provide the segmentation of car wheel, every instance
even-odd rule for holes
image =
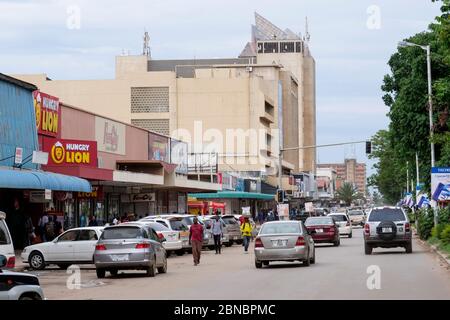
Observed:
[[[45,261],[43,255],[39,252],[35,251],[30,254],[29,260],[29,264],[32,269],[37,270],[43,270],[45,267]]]
[[[334,242],[333,245],[337,247],[338,246],[340,245],[340,240],[338,240]]]
[[[184,249],[179,249],[181,250],[177,250],[176,253],[178,256],[183,256],[185,252]]]
[[[348,236],[348,238],[352,238],[352,234],[351,232]]]
[[[163,264],[163,266],[159,267],[158,268],[158,273],[163,274],[163,273],[167,273],[167,259],[164,259]]]
[[[373,250],[372,246],[368,245],[370,244],[365,243],[364,245],[365,249],[365,254],[368,255],[372,254],[372,248]]]
[[[232,243],[234,242],[230,241],[224,245],[227,247],[230,247],[234,244]]]
[[[20,296],[18,300],[21,301],[29,301],[38,300],[42,300],[42,297],[37,294],[26,294],[21,296]]]
[[[269,266],[270,262],[269,261],[266,261],[262,262],[264,266]]]
[[[118,275],[118,269],[112,269],[108,271],[110,272],[110,274],[115,277],[116,276]]]
[[[106,273],[105,269],[101,269],[97,268],[96,270],[96,274],[99,279],[105,278]]]
[[[149,277],[155,277],[156,273],[156,258],[155,256],[153,264],[147,268],[146,275]]]
[[[306,266],[310,266],[311,263],[310,254],[308,250],[307,257],[304,261],[303,259],[303,265]]]
[[[310,262],[312,263],[310,264],[315,264],[315,247],[313,250],[313,257],[312,257]]]
[[[58,267],[61,269],[66,270],[69,266],[69,264],[58,264]]]
[[[406,246],[405,245],[406,253],[410,254],[408,253],[412,253],[412,242],[408,242]]]
[[[262,262],[261,262],[257,260],[255,260],[255,267],[259,269],[262,268]]]

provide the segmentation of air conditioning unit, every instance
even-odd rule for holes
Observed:
[[[247,66],[246,69],[247,72],[252,72],[253,71],[253,67],[251,66]]]
[[[301,194],[303,193],[300,192],[294,192],[293,195],[294,198],[301,198]]]

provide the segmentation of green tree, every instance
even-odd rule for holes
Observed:
[[[408,161],[410,165],[410,172],[414,172],[415,155],[416,151],[419,157],[421,182],[425,182],[425,187],[429,190],[431,165],[430,156],[430,139],[428,109],[427,72],[426,54],[421,48],[415,47],[400,48],[390,57],[388,64],[392,73],[384,77],[382,88],[384,92],[383,100],[389,108],[388,116],[391,120],[388,129],[379,131],[373,138],[373,145],[376,150],[371,157],[379,160],[375,167],[376,173],[369,178],[369,185],[376,186],[390,204],[398,201],[406,184],[406,168]],[[420,45],[431,45],[431,55],[433,99],[433,125],[436,165],[448,165],[450,161],[449,103],[450,97],[450,0],[443,0],[441,7],[442,14],[431,24],[426,32],[419,33],[405,40]]]
[[[337,196],[339,200],[344,201],[347,206],[351,205],[354,200],[362,198],[357,189],[353,184],[346,182],[337,190]]]

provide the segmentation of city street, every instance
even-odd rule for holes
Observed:
[[[57,269],[49,269],[32,273],[38,275],[45,294],[48,299],[200,299],[256,299],[294,299],[298,300],[311,299],[450,299],[450,268],[415,240],[412,254],[405,254],[404,249],[375,249],[371,256],[364,255],[362,233],[362,229],[353,229],[353,239],[342,238],[340,247],[321,245],[317,246],[316,255],[316,264],[309,267],[287,263],[274,263],[262,269],[255,269],[253,252],[244,255],[242,247],[235,245],[230,248],[224,248],[222,255],[215,255],[213,251],[203,251],[200,266],[193,266],[191,255],[171,256],[168,261],[168,274],[157,274],[155,278],[146,278],[141,271],[121,273],[115,278],[108,276],[104,279],[96,279],[94,266],[82,266],[81,281],[81,289],[68,290],[65,284],[69,275],[64,271]],[[366,283],[368,277],[367,266],[376,265],[381,268],[381,289],[368,290]]]

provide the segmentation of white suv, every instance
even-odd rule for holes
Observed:
[[[6,220],[6,215],[4,212],[0,211],[0,255],[4,255],[6,257],[7,261],[6,266],[5,264],[6,269],[13,269],[15,266],[15,254],[11,236],[6,223],[5,218]]]
[[[407,214],[399,207],[375,207],[369,213],[364,228],[364,236],[365,254],[371,254],[373,248],[378,247],[386,248],[403,247],[406,249],[406,253],[412,253],[412,234],[409,220]]]

